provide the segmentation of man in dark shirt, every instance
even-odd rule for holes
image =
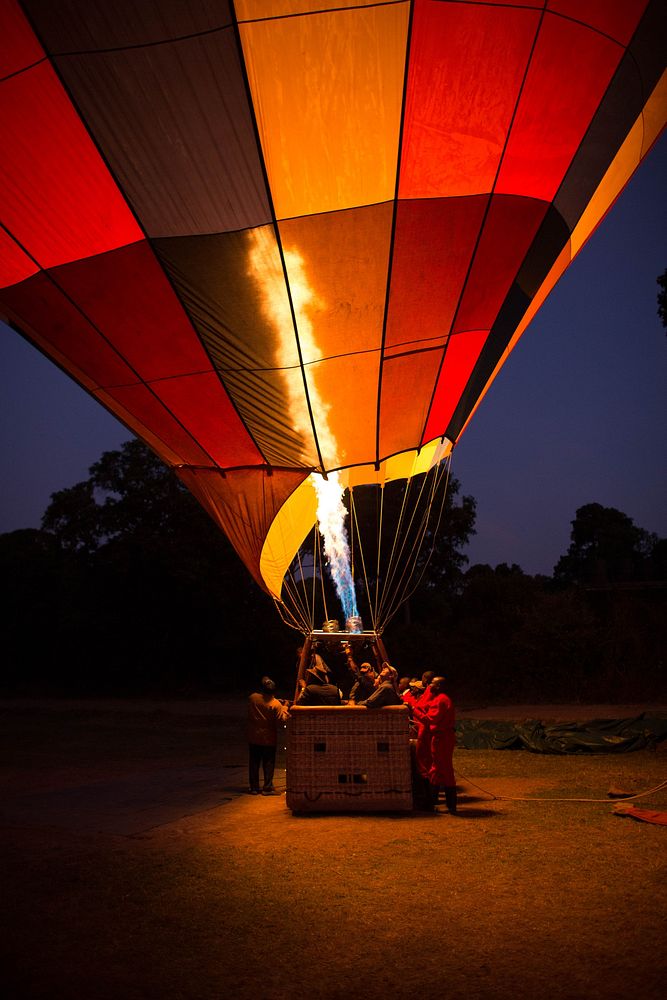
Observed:
[[[355,672],[356,680],[350,692],[349,700],[353,703],[357,704],[369,698],[374,693],[376,677],[373,669],[370,663],[364,662]]]
[[[341,705],[341,695],[339,689],[329,682],[329,677],[321,660],[306,670],[306,683],[302,690],[297,702],[298,706],[330,705]]]

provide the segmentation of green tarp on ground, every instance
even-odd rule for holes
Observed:
[[[546,725],[538,720],[529,720],[519,723],[501,721],[468,719],[459,721],[456,727],[457,747],[467,749],[527,749],[533,752],[550,754],[619,753],[654,747],[667,737],[667,715],[642,715],[631,719],[604,719],[578,723],[562,723]]]

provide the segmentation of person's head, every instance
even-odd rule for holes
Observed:
[[[439,694],[444,692],[445,688],[445,681],[444,677],[440,676],[434,676],[429,686],[432,694],[434,695]]]
[[[276,686],[272,679],[267,676],[263,676],[261,680],[261,689],[263,694],[268,696],[273,695],[276,689]]]
[[[398,685],[398,690],[400,694],[406,691],[410,685],[410,678],[406,676],[399,679]]]
[[[423,672],[421,680],[424,688],[428,687],[431,683],[435,676],[435,672],[431,670]]]
[[[423,693],[424,689],[424,686],[421,680],[417,678],[412,678],[410,681],[410,691],[415,695]]]
[[[398,686],[398,673],[395,668],[385,661],[383,664],[379,677],[380,684],[387,681],[391,682],[396,690]]]
[[[323,685],[328,683],[328,675],[321,661],[318,663],[317,661],[306,670],[306,680],[307,684]]]

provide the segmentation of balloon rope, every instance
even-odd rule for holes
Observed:
[[[296,582],[290,568],[289,573],[290,579],[284,578],[283,585],[290,599],[292,614],[302,622],[306,632],[309,631],[308,626],[308,617],[307,608],[305,608],[301,599]]]
[[[401,535],[402,526],[408,499],[413,483],[412,477],[406,481],[399,517],[394,534],[391,552],[387,568],[385,583],[378,611],[378,618],[382,621],[382,609],[386,601],[386,595],[392,583],[396,571],[394,559],[399,535]]]
[[[401,598],[394,607],[390,606],[384,621],[385,625],[394,615],[402,603],[410,598],[421,582],[433,553],[441,521],[448,489],[450,474],[451,461],[449,457],[443,466],[446,470],[446,475],[441,467],[437,468],[433,481],[433,485],[425,517],[424,525],[419,544],[413,563],[413,567],[407,581]],[[408,592],[411,580],[423,543],[429,521],[434,499],[439,485],[443,478],[445,479],[436,525],[432,532],[431,548],[417,580]]]
[[[297,558],[299,569],[300,580],[303,590],[303,599],[302,606],[305,610],[306,618],[310,617],[308,614],[308,596],[301,558],[301,550],[300,547],[297,551]],[[295,585],[296,587],[296,580]]]
[[[298,621],[298,617],[294,612],[298,609],[288,607],[287,602],[274,597],[274,602],[284,623],[290,627],[294,628],[303,634],[308,634],[308,629],[307,622],[302,617],[300,625]],[[285,580],[282,585],[286,591],[289,591],[289,584]],[[288,594],[291,600],[294,600],[292,595]],[[286,618],[287,614],[291,621]]]
[[[324,608],[324,620],[328,621],[329,617],[325,591],[325,569],[322,557],[322,545],[319,530],[317,533],[317,546],[320,574],[323,606]]]
[[[422,520],[422,526],[416,535],[410,559],[405,562],[412,567],[406,579],[398,601],[387,610],[386,622],[394,615],[402,603],[406,601],[414,593],[425,573],[425,565],[415,585],[408,591],[426,535],[431,517],[431,513],[434,499],[439,484],[443,477],[441,468],[436,468],[432,481],[429,499]],[[443,508],[445,494],[443,493],[440,510],[436,526],[432,534],[431,550],[427,559],[427,564],[432,554]]]
[[[403,495],[403,499],[398,524],[396,530],[389,564],[387,568],[387,577],[383,593],[380,611],[382,612],[387,605],[392,606],[399,591],[401,582],[405,575],[405,567],[393,592],[391,589],[416,516],[426,484],[428,477],[428,473],[422,480],[416,503],[414,504],[408,527],[403,531],[402,526],[408,499],[413,485],[413,478],[408,479]],[[400,535],[402,539],[400,549],[396,560],[396,545]],[[383,629],[386,621],[385,616],[380,616]]]
[[[312,547],[313,555],[313,574],[312,595],[311,616],[310,614],[311,628],[314,628],[315,618],[316,596],[317,569],[316,560],[316,550],[318,542],[318,528],[316,523],[313,528],[313,543]]]
[[[361,536],[359,528],[355,501],[352,488],[350,488],[350,504],[352,516],[352,524],[356,529],[359,549],[366,591],[366,596],[371,616],[371,622],[374,632],[376,629],[376,622],[375,611],[372,604],[369,584]],[[355,533],[351,532],[352,536]]]
[[[377,499],[376,502],[376,523],[378,524],[377,539],[377,558],[375,588],[375,599],[373,616],[376,624],[378,620],[379,608],[379,588],[381,555],[382,534],[383,520],[384,494],[384,484],[380,484],[380,501],[379,520],[377,513]]]

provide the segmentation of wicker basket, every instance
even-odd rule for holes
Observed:
[[[288,727],[287,762],[287,806],[295,812],[330,812],[409,811],[413,808],[410,761],[408,711],[405,706],[393,706],[371,711],[362,706],[312,707],[294,706],[291,711]]]

